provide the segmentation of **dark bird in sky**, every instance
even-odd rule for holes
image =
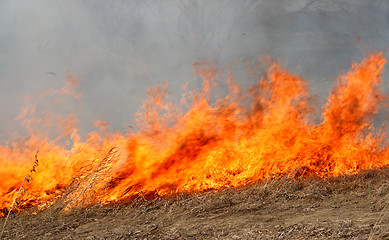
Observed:
[[[47,72],[47,74],[55,76],[57,76],[57,73],[53,72]]]

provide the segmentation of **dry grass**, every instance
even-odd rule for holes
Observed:
[[[83,208],[94,204],[99,203],[99,199],[104,195],[108,184],[112,176],[111,171],[112,164],[116,157],[117,152],[115,147],[112,147],[103,158],[99,158],[94,161],[91,165],[78,172],[78,176],[75,176],[70,184],[67,188],[65,192],[58,198],[55,204],[59,207],[66,211],[72,208],[78,207]]]
[[[14,198],[11,206],[5,219],[3,223],[2,230],[0,234],[0,240],[1,240],[5,229],[5,227],[11,212],[15,209],[17,210],[22,202],[21,201],[18,197],[23,196],[26,191],[25,187],[24,189],[24,184],[26,181],[29,182],[33,180],[32,176],[31,176],[33,172],[36,172],[36,168],[37,168],[39,164],[38,155],[39,150],[38,150],[35,155],[35,159],[32,167],[23,179],[18,191]]]
[[[84,208],[75,208],[63,214],[62,209],[50,208],[31,216],[28,211],[15,215],[11,215],[4,234],[5,239],[389,239],[389,218],[386,213],[389,200],[389,169],[367,171],[356,175],[334,178],[297,180],[286,177],[235,189],[227,189],[216,192],[211,191],[190,195],[184,193],[162,199],[146,200],[141,196],[129,203],[102,207],[98,205]]]

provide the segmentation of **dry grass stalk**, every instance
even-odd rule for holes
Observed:
[[[84,206],[89,205],[95,203],[98,198],[104,191],[110,179],[113,162],[117,155],[116,154],[117,152],[115,147],[112,147],[108,152],[104,158],[100,159],[97,163],[93,164],[88,168],[80,172],[78,176],[71,182],[66,192],[62,195],[61,199],[57,199],[64,204],[63,210],[68,210],[71,208],[84,205]]]
[[[26,191],[25,190],[24,185],[25,181],[29,182],[33,180],[31,174],[34,172],[36,172],[36,168],[39,164],[38,157],[37,158],[38,154],[39,150],[38,150],[35,155],[35,158],[34,163],[32,167],[23,179],[19,189],[13,200],[13,202],[10,208],[3,224],[2,229],[0,236],[0,240],[2,239],[3,233],[4,232],[7,221],[10,215],[10,214],[14,208],[15,204],[17,210],[22,202],[18,199],[19,193],[22,197]]]
[[[373,239],[376,232],[376,230],[378,226],[382,221],[386,215],[387,213],[387,209],[389,205],[389,201],[388,200],[384,207],[381,211],[378,218],[375,223],[370,233],[368,240],[372,240]]]

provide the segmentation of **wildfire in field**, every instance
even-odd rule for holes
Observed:
[[[148,197],[166,196],[182,192],[188,193],[241,186],[260,181],[277,174],[287,174],[293,177],[329,177],[356,173],[362,170],[386,166],[389,162],[389,146],[386,139],[387,134],[384,128],[375,129],[373,125],[374,117],[385,104],[386,98],[379,90],[385,61],[381,53],[368,55],[360,64],[354,63],[348,73],[338,78],[323,109],[320,123],[313,122],[314,110],[311,106],[307,82],[300,77],[293,75],[275,63],[266,61],[266,73],[259,76],[255,84],[246,89],[238,84],[231,75],[228,79],[229,94],[214,101],[211,97],[215,75],[214,69],[198,67],[197,73],[203,78],[202,92],[191,92],[191,102],[187,112],[165,101],[167,89],[165,85],[147,91],[150,98],[142,107],[143,113],[138,116],[140,131],[128,134],[93,132],[83,141],[74,125],[75,119],[73,115],[66,119],[57,119],[64,136],[71,137],[71,148],[60,145],[58,139],[51,140],[48,135],[34,129],[34,123],[45,124],[48,119],[34,118],[24,122],[30,132],[30,138],[9,142],[0,146],[0,216],[4,216],[10,208],[17,193],[20,210],[33,205],[42,208],[49,206],[60,199],[68,208],[84,204],[126,201],[140,195]],[[66,86],[58,92],[44,94],[61,94],[77,96],[71,89],[77,82],[70,77]],[[30,114],[35,110],[33,105],[22,112],[21,118]],[[38,147],[37,161],[33,166],[34,156]],[[103,121],[96,124],[104,127]]]

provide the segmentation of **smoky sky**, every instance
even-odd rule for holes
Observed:
[[[26,106],[31,101],[39,101],[37,97],[41,92],[62,87],[69,72],[77,77],[78,82],[77,91],[82,92],[82,98],[67,102],[65,111],[73,111],[80,120],[80,130],[82,134],[88,132],[93,121],[100,119],[109,123],[111,131],[124,131],[134,123],[134,115],[146,97],[145,89],[161,84],[166,79],[170,93],[178,99],[181,85],[188,81],[190,87],[201,88],[201,80],[193,72],[192,63],[207,60],[218,67],[236,69],[236,80],[243,84],[251,81],[238,73],[247,62],[255,62],[259,56],[267,55],[276,59],[293,73],[299,74],[309,82],[311,93],[325,98],[332,87],[334,78],[349,68],[353,60],[360,61],[366,52],[386,50],[389,39],[389,0],[322,0],[318,1],[298,0],[258,0],[170,1],[144,0],[140,1],[108,0],[80,1],[66,0],[1,0],[0,5],[0,107],[1,115],[0,138],[6,138],[11,133],[20,131],[20,124],[15,120],[22,106]],[[57,111],[63,111],[57,106]]]

